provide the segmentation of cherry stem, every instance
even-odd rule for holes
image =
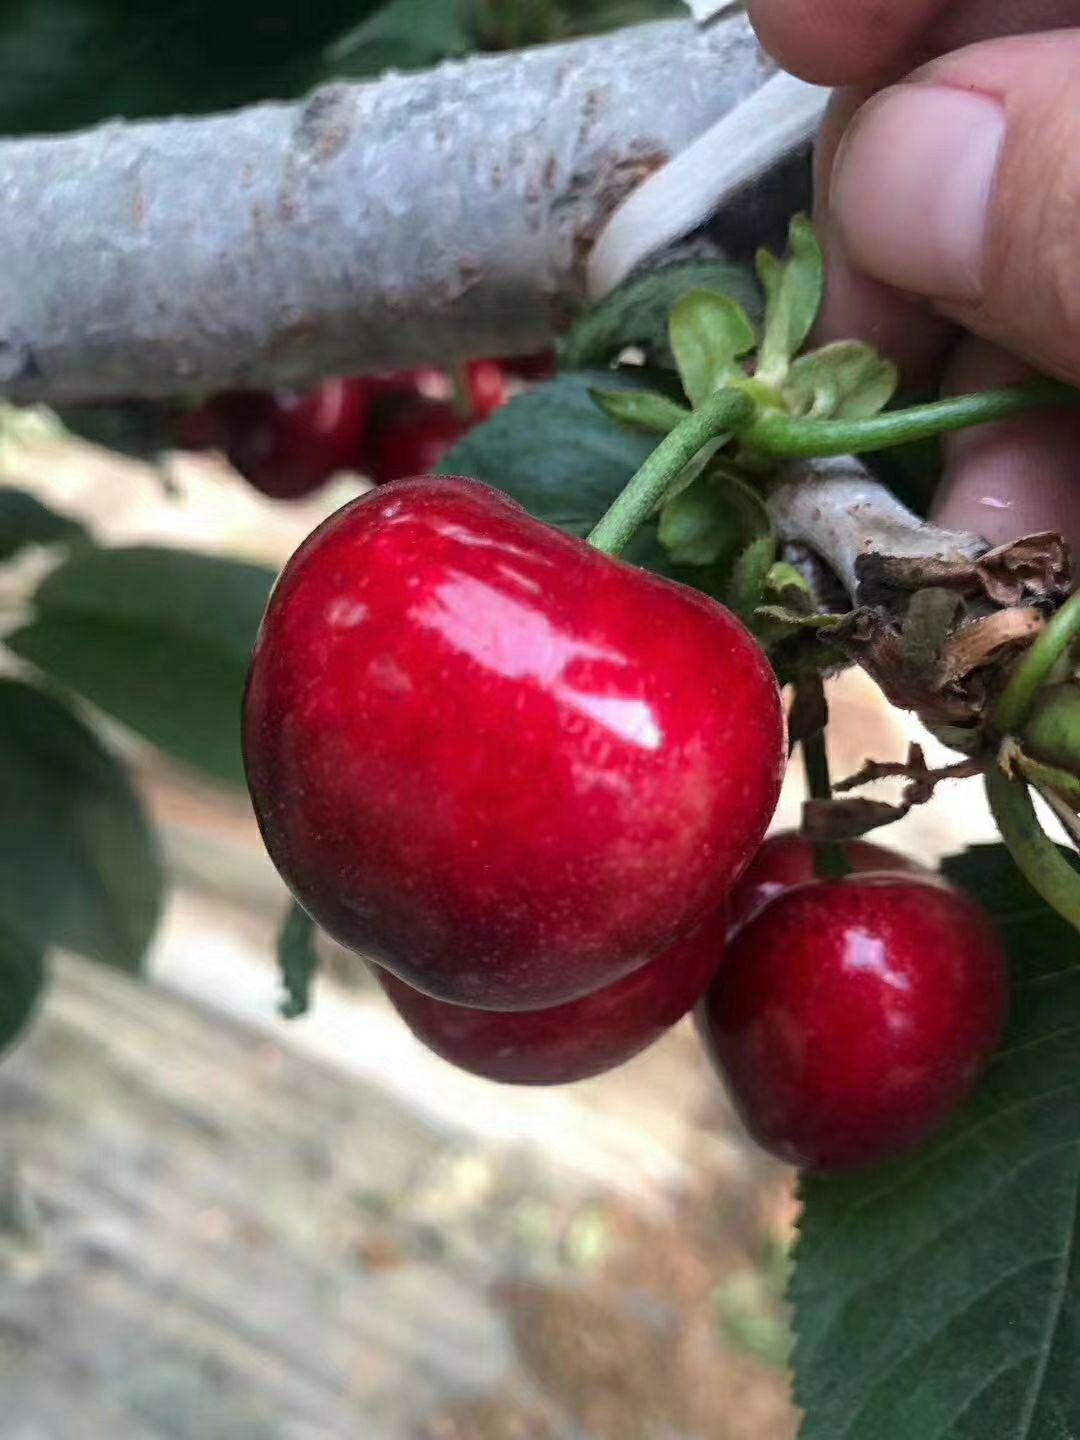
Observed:
[[[1017,386],[981,392],[888,412],[863,420],[816,420],[789,416],[774,410],[764,411],[740,436],[747,448],[775,458],[822,458],[870,452],[936,436],[946,432],[1007,419],[1042,407],[1080,404],[1080,391],[1060,382],[1042,379]]]
[[[1037,786],[1042,793],[1053,793],[1068,801],[1076,812],[1080,814],[1080,779],[1069,772],[1043,764],[1021,752],[1013,758],[1014,767],[1031,783]]]
[[[802,737],[800,744],[808,791],[812,799],[827,802],[833,798],[833,790],[826,738],[825,726]],[[816,877],[823,880],[843,879],[850,871],[843,844],[838,841],[825,841],[813,842],[814,866]],[[813,675],[799,681],[800,687],[810,687],[817,706],[827,718],[828,710],[821,676]]]
[[[994,710],[993,724],[1000,735],[1017,733],[1028,720],[1038,693],[1050,678],[1058,662],[1080,635],[1080,590],[1077,590],[1051,620],[1045,630],[1030,647],[1012,675]]]
[[[1019,869],[1034,889],[1056,913],[1080,932],[1080,873],[1043,831],[1036,814],[1027,783],[1006,776],[996,764],[987,771],[986,786],[991,809],[1003,839]]]
[[[475,410],[467,367],[463,362],[452,366],[448,372],[452,387],[451,400],[451,407],[459,420],[468,424],[475,419]]]
[[[588,536],[590,545],[608,555],[618,555],[660,504],[673,482],[704,446],[714,440],[724,438],[746,426],[756,414],[755,402],[741,389],[725,389],[712,396],[665,437]]]

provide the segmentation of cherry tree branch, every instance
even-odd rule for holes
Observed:
[[[0,392],[20,401],[66,402],[301,382],[316,376],[539,348],[583,295],[588,251],[607,218],[637,184],[757,89],[770,71],[743,16],[736,11],[704,31],[689,21],[641,26],[606,37],[442,66],[432,72],[322,89],[300,104],[271,104],[212,118],[106,125],[81,134],[0,142]]]
[[[855,600],[859,586],[859,561],[875,555],[897,560],[970,561],[990,549],[986,541],[972,534],[945,530],[913,514],[856,459],[848,457],[790,465],[783,480],[770,493],[767,504],[781,539],[804,544],[826,560]]]

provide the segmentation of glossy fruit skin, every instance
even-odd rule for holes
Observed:
[[[1006,967],[1000,940],[974,901],[934,879],[898,874],[877,874],[803,885],[776,898],[731,937],[725,961],[698,1012],[699,1031],[748,1131],[765,1149],[808,1171],[853,1168],[902,1154],[922,1142],[964,1100],[1000,1038],[1007,1004]]]
[[[394,406],[379,420],[372,438],[368,463],[372,478],[378,486],[434,472],[448,453],[469,431],[470,425],[461,419],[450,404],[419,398],[413,398]]]
[[[694,932],[618,982],[563,1005],[539,1011],[510,1013],[462,1007],[424,995],[385,970],[373,967],[383,989],[409,1028],[427,1047],[456,1067],[495,1082],[532,1086],[550,1086],[581,1081],[618,1067],[648,1047],[694,1008],[708,986],[723,956],[726,925],[725,913],[717,911]]]
[[[584,543],[534,520],[500,493],[466,479],[421,478],[370,492],[322,525],[294,555],[274,590],[257,644],[244,707],[245,759],[255,809],[270,855],[302,905],[330,934],[437,998],[494,1010],[542,1010],[612,984],[670,946],[716,909],[758,845],[777,801],[785,755],[783,715],[775,678],[761,650],[729,612],[700,594],[603,556]]]
[[[215,448],[222,450],[233,467],[257,490],[275,500],[295,500],[308,496],[338,472],[357,468],[366,428],[370,401],[365,384],[359,380],[335,378],[310,391],[237,391],[220,394],[184,419],[180,440],[196,449]]]
[[[782,832],[770,836],[765,840],[732,893],[728,908],[732,930],[738,928],[778,895],[797,886],[817,879],[814,844],[799,832]],[[915,862],[886,848],[867,841],[851,841],[844,844],[844,857],[852,871],[910,871],[925,875],[931,873]]]

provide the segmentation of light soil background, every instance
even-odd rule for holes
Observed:
[[[745,1143],[686,1023],[624,1070],[566,1090],[517,1092],[456,1073],[415,1043],[353,958],[330,951],[312,1014],[290,1025],[278,1019],[272,944],[287,899],[259,844],[245,796],[215,790],[123,736],[164,836],[174,887],[145,986],[65,958],[31,1036],[0,1069],[0,1440],[785,1440],[796,1433],[783,1357],[782,1257],[796,1213],[789,1174]],[[215,462],[178,457],[162,475],[84,446],[45,438],[0,448],[0,476],[91,522],[105,541],[183,544],[280,565],[308,530],[364,483],[346,478],[309,505],[271,506]],[[860,676],[847,676],[833,688],[833,766],[846,775],[868,758],[900,758],[914,730]],[[926,861],[992,834],[978,784],[956,785],[890,832],[887,842]],[[18,608],[37,562],[0,581],[0,612]],[[797,822],[802,787],[791,779],[776,824]]]

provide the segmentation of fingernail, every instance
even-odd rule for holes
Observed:
[[[941,86],[906,84],[883,91],[860,110],[842,144],[834,166],[829,202],[833,220],[853,261],[869,275],[898,288],[935,299],[974,300],[980,297],[989,211],[1005,133],[1005,110],[994,97]]]

